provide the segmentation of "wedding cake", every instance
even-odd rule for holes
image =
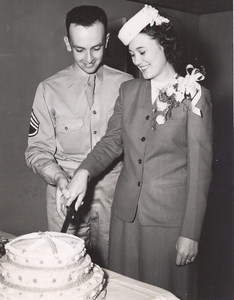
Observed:
[[[83,240],[75,236],[69,234],[54,232],[39,232],[23,235],[10,241],[5,247],[6,253],[0,260],[0,299],[9,300],[25,300],[29,299],[38,300],[83,300],[104,299],[105,295],[105,290],[103,290],[104,280],[104,272],[100,267],[92,263],[90,257],[86,252]]]

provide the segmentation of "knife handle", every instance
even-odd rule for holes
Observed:
[[[74,200],[70,206],[67,206],[67,210],[66,217],[63,224],[61,231],[62,233],[66,233],[70,223],[75,213],[76,213],[75,206],[76,201]]]
[[[75,208],[76,200],[74,200],[71,204],[70,206],[66,206],[67,210],[67,214],[72,212],[74,214],[76,212]]]

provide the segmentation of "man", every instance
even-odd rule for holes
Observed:
[[[52,231],[60,231],[65,217],[61,215],[61,210],[56,211],[56,194],[58,203],[57,208],[61,207],[59,201],[63,201],[62,194],[74,172],[83,160],[105,133],[109,117],[111,116],[121,83],[132,78],[130,75],[102,64],[104,51],[107,46],[109,37],[107,30],[107,18],[105,12],[97,6],[78,6],[67,13],[66,21],[67,35],[64,39],[67,50],[72,53],[74,61],[73,65],[57,73],[48,79],[40,83],[36,93],[32,109],[28,142],[28,146],[25,153],[27,165],[36,173],[43,177],[48,184],[46,193],[47,205],[48,229]],[[87,202],[74,220],[68,231],[81,237],[86,241],[86,245],[93,253],[93,259],[105,268],[108,262],[108,248],[110,212],[115,186],[122,166],[121,162],[116,162],[114,166],[96,180],[87,196]],[[65,214],[65,207],[63,213]]]

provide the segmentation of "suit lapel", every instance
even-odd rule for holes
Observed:
[[[142,85],[140,89],[139,90],[139,96],[138,101],[139,101],[138,105],[140,109],[144,109],[147,114],[151,113],[152,109],[151,91],[151,85],[149,80],[144,80],[143,82],[142,80]]]

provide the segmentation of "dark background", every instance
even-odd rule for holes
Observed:
[[[199,273],[198,288],[198,300],[229,300],[234,299],[233,285],[234,280],[233,213],[232,179],[233,127],[233,26],[232,3],[228,0],[159,0],[155,1],[95,0],[86,1],[72,0],[0,0],[0,99],[1,103],[0,118],[0,135],[1,139],[0,150],[0,230],[17,235],[35,231],[42,231],[47,229],[46,216],[45,183],[27,168],[24,158],[24,152],[27,146],[27,137],[31,107],[36,89],[39,82],[72,63],[72,58],[66,51],[63,41],[65,33],[64,19],[67,11],[75,6],[83,4],[95,4],[105,9],[110,21],[110,30],[112,34],[106,60],[110,65],[138,75],[129,63],[126,51],[115,36],[123,22],[144,6],[141,2],[156,5],[172,16],[177,17],[180,21],[179,26],[185,27],[185,42],[187,46],[187,53],[184,59],[197,67],[204,65],[206,70],[206,80],[201,83],[211,90],[214,112],[214,174],[200,247],[200,254],[198,260]]]

